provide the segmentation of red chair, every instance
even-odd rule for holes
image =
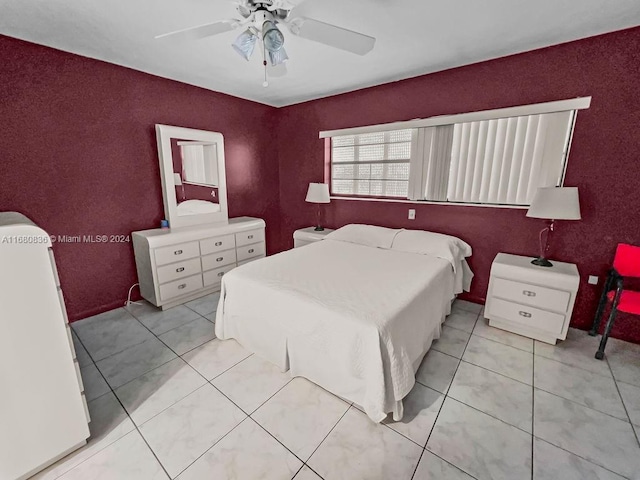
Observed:
[[[609,272],[605,283],[605,287],[599,302],[592,327],[589,334],[593,336],[597,335],[600,325],[603,312],[608,301],[612,302],[611,312],[604,331],[598,350],[595,355],[595,359],[603,359],[605,347],[609,336],[614,324],[617,313],[619,311],[631,314],[640,315],[640,291],[624,289],[623,284],[625,279],[640,278],[640,247],[627,244],[618,244],[614,258],[613,267]]]

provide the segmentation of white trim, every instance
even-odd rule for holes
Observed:
[[[414,128],[428,127],[458,123],[513,117],[527,115],[532,115],[572,110],[586,109],[590,107],[591,96],[572,99],[520,106],[451,115],[443,115],[420,119],[359,127],[325,131],[319,132],[319,138],[326,138],[343,135],[351,135]]]
[[[387,198],[370,198],[354,197],[330,196],[331,200],[365,201],[372,202],[399,203],[419,205],[425,204],[434,205],[468,206],[508,209],[528,210],[530,205],[514,205],[492,204],[468,203],[443,201],[411,200]]]

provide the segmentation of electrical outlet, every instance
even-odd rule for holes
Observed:
[[[588,284],[595,285],[599,284],[598,283],[598,276],[590,275],[588,278]]]
[[[408,219],[411,220],[415,220],[416,216],[416,212],[415,209],[409,209],[408,214]]]

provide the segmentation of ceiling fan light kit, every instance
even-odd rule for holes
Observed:
[[[156,36],[156,39],[169,37],[187,39],[200,39],[224,33],[240,27],[247,27],[235,40],[231,46],[241,56],[249,61],[254,51],[257,41],[262,40],[263,60],[265,71],[264,86],[268,86],[267,77],[268,64],[267,56],[272,67],[271,76],[283,76],[286,72],[286,63],[289,58],[284,48],[285,37],[278,25],[284,25],[292,35],[360,55],[365,55],[371,51],[375,44],[375,38],[333,25],[303,17],[290,18],[295,5],[286,0],[238,0],[237,10],[242,19],[229,19],[180,30]]]
[[[248,61],[249,61],[251,56],[253,52],[258,38],[251,28],[248,28],[238,36],[232,45],[232,48],[240,55]]]

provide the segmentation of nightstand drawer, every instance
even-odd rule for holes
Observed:
[[[548,288],[496,277],[493,279],[491,296],[501,298],[523,304],[564,313],[567,311],[569,302],[571,297],[570,293],[562,290],[556,290]]]
[[[491,318],[498,317],[508,321],[529,327],[545,331],[551,334],[558,335],[561,333],[564,325],[565,316],[555,313],[549,312],[532,307],[503,300],[494,297],[491,304]]]

